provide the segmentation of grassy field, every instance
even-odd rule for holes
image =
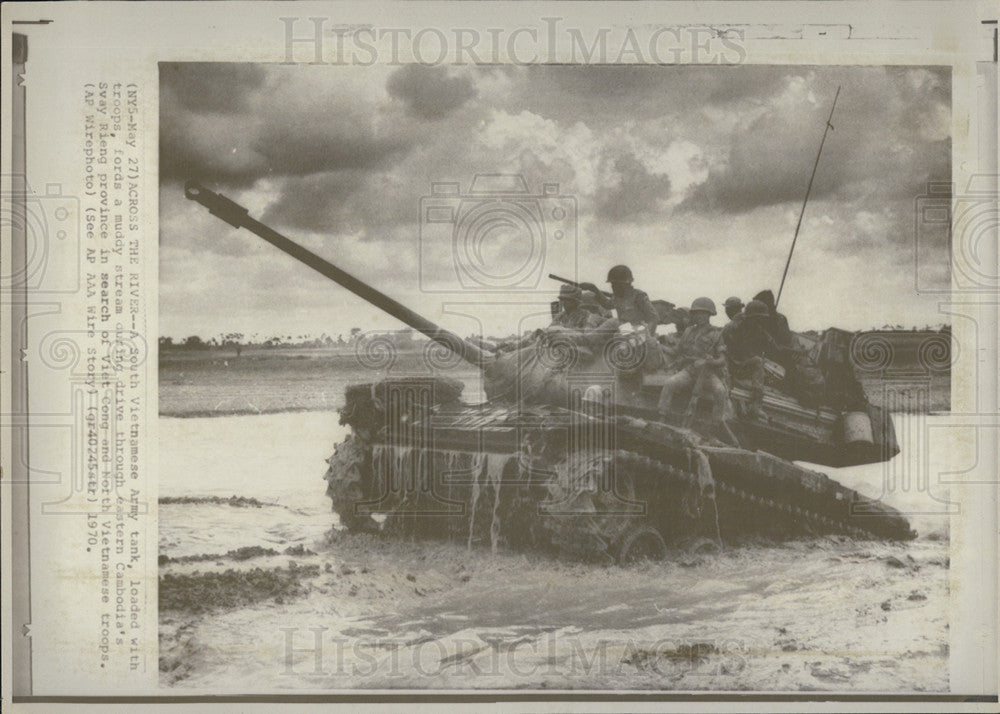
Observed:
[[[352,352],[321,349],[261,349],[244,351],[238,358],[233,350],[172,351],[161,354],[159,365],[159,413],[165,416],[204,416],[301,411],[334,410],[342,405],[345,386],[349,384],[375,381],[386,376],[430,376],[434,374],[424,360],[422,352],[400,353],[389,371],[367,366]],[[437,373],[461,380],[466,384],[464,398],[476,401],[480,392],[480,374],[474,367],[464,364]]]
[[[244,348],[238,357],[234,350],[214,348],[206,350],[164,350],[159,357],[159,413],[165,416],[207,416],[338,409],[342,404],[344,389],[349,384],[375,381],[386,376],[406,377],[439,375],[455,378],[465,383],[464,399],[471,402],[483,398],[479,371],[464,363],[432,371],[421,349],[397,352],[388,369],[378,355],[359,356],[350,348]],[[934,333],[872,333],[871,349],[863,356],[858,374],[872,402],[898,412],[943,412],[950,408],[950,371],[941,367],[941,354],[928,354],[938,341]]]

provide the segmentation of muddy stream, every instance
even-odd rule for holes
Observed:
[[[577,563],[536,553],[490,552],[489,544],[399,541],[338,531],[324,491],[324,461],[343,432],[333,411],[205,418],[160,418],[160,667],[163,686],[220,692],[313,691],[365,688],[480,688],[725,690],[942,691],[948,688],[949,545],[941,492],[918,487],[884,494],[885,465],[826,471],[846,485],[910,512],[919,539],[903,545],[837,537],[672,550],[667,561],[624,567]],[[905,415],[896,417],[901,434],[908,434]]]

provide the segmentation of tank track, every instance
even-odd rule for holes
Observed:
[[[414,508],[417,499],[403,497],[394,502],[382,502],[387,519],[384,528],[395,533],[444,537],[482,543],[549,548],[583,559],[627,561],[637,540],[653,551],[665,551],[665,543],[706,539],[720,543],[740,543],[748,538],[773,537],[777,540],[837,533],[860,539],[885,539],[887,533],[863,527],[864,518],[847,520],[775,497],[753,492],[712,476],[707,454],[696,447],[686,452],[673,452],[674,464],[624,449],[607,454],[576,454],[547,468],[525,467],[523,454],[518,468],[508,467],[518,455],[493,455],[506,463],[488,477],[485,456],[471,452],[417,452],[414,459],[461,458],[481,471],[462,487],[449,490],[448,497],[465,505],[458,514],[419,517]],[[378,527],[367,514],[358,514],[357,503],[372,496],[363,485],[379,483],[379,478],[370,478],[377,459],[371,453],[380,445],[343,441],[329,463],[327,492],[343,524],[352,530]],[[427,493],[429,472],[423,465],[420,474],[407,473],[413,494]],[[606,473],[597,468],[599,462],[615,464],[614,484],[609,486]]]
[[[734,499],[746,507],[762,509],[780,518],[797,521],[807,533],[811,530],[813,534],[842,533],[858,539],[881,539],[878,534],[840,519],[835,519],[799,506],[780,502],[772,498],[759,496],[724,483],[718,483],[717,488],[726,496]]]
[[[756,494],[709,476],[711,483],[703,485],[702,501],[696,505],[697,512],[691,513],[692,517],[698,517],[709,508],[717,508],[715,501],[718,497],[713,490],[723,494],[721,498],[736,503],[741,510],[763,509],[773,517],[800,523],[803,536],[819,533],[843,533],[856,538],[869,539],[885,538],[885,534],[875,530],[871,530],[840,518],[834,518],[817,511],[770,497]],[[686,470],[635,452],[618,452],[615,457],[633,465],[641,463],[644,467],[658,469],[663,476],[689,483],[704,482],[706,475],[703,471]]]
[[[635,452],[617,452],[615,458],[634,472],[653,474],[657,484],[676,493],[685,491],[680,509],[673,508],[675,530],[666,533],[661,518],[655,520],[647,513],[624,526],[600,512],[560,518],[548,518],[543,522],[554,534],[553,540],[565,550],[584,556],[609,556],[618,561],[628,560],[628,553],[623,551],[624,542],[634,533],[651,525],[670,542],[698,542],[707,539],[720,543],[738,543],[750,538],[771,537],[778,539],[838,534],[861,540],[884,539],[886,533],[859,525],[865,518],[854,518],[850,521],[771,497],[757,494],[711,477],[707,484],[705,471],[684,469]],[[658,516],[668,509],[661,503],[651,504],[650,510],[659,509]],[[899,539],[912,537],[912,533],[901,533]]]

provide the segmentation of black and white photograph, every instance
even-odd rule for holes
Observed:
[[[1000,291],[997,4],[972,0],[744,2],[235,0],[209,3],[16,2],[0,7],[0,242],[0,709],[17,712],[183,708],[195,711],[360,710],[988,712],[997,708],[1000,559]]]
[[[949,693],[950,547],[947,451],[930,444],[951,406],[952,318],[940,305],[952,282],[949,226],[938,210],[952,203],[952,72],[948,66],[499,64],[389,63],[370,66],[162,61],[159,66],[159,685],[174,690],[606,690]]]

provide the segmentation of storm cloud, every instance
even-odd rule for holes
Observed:
[[[161,68],[161,180],[196,177],[246,188],[261,178],[307,175],[346,169],[380,170],[392,165],[412,147],[412,142],[383,101],[335,80],[317,83],[305,72],[288,73],[272,67],[255,71],[234,70],[233,65],[199,64],[188,66],[166,65]],[[194,98],[194,92],[216,92],[212,100]],[[245,86],[235,84],[242,76],[248,80]]]
[[[182,197],[182,181],[196,179],[249,207],[251,214],[367,275],[377,263],[382,284],[397,286],[428,311],[442,308],[429,296],[454,273],[454,258],[445,242],[430,252],[421,243],[425,204],[441,184],[457,186],[453,205],[473,206],[484,197],[468,194],[476,174],[520,175],[542,221],[555,200],[573,206],[573,250],[548,250],[549,272],[580,270],[582,278],[601,278],[610,264],[632,263],[641,284],[661,286],[657,296],[680,303],[699,295],[751,294],[779,279],[833,98],[840,92],[803,222],[788,289],[792,322],[838,321],[810,292],[822,283],[841,293],[865,290],[864,275],[885,274],[889,296],[870,318],[871,322],[909,322],[908,310],[930,321],[936,305],[899,266],[912,265],[916,205],[930,184],[951,180],[951,78],[947,67],[819,66],[531,66],[485,67],[251,65],[188,63],[160,65],[161,299],[167,331],[197,312],[199,325],[225,321],[208,314],[210,300],[194,297],[191,275],[217,275],[210,289],[239,302],[242,320],[268,320],[240,279],[243,275],[297,276],[297,266],[274,266],[272,249],[222,223]],[[948,286],[948,234],[941,226],[921,231],[922,259],[933,263],[937,290]],[[318,305],[323,299],[307,295],[316,283],[296,286],[301,305]],[[844,325],[867,326],[868,314],[844,314]],[[186,277],[179,266],[199,266]],[[255,325],[231,326],[252,333]]]
[[[416,116],[427,119],[437,119],[445,116],[461,106],[477,94],[472,80],[467,76],[450,76],[448,67],[411,64],[397,69],[387,80],[386,89],[391,96],[403,101]]]
[[[741,126],[729,136],[710,167],[708,179],[694,190],[684,206],[693,210],[731,213],[802,200],[835,96],[837,103],[811,194],[813,198],[845,199],[863,194],[888,200],[904,197],[908,201],[924,192],[929,182],[950,175],[950,98],[944,90],[948,83],[939,69],[873,67],[841,69],[834,73],[811,67],[785,77],[767,103],[747,109]]]

